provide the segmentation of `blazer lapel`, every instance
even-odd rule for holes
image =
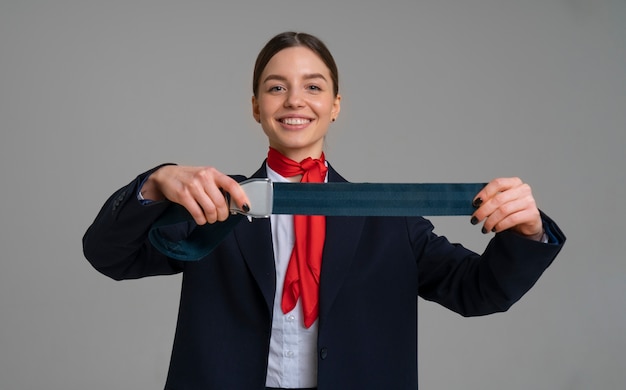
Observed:
[[[250,221],[244,221],[240,222],[234,232],[235,236],[244,259],[258,285],[261,290],[269,310],[272,313],[275,293],[276,283],[275,267],[270,224],[269,218],[255,218]],[[255,178],[260,178],[267,177],[265,162],[260,169],[251,177]]]
[[[365,219],[364,217],[327,217],[326,226],[327,231],[324,249],[320,279],[320,308],[319,317],[321,322],[329,310],[351,266]],[[270,223],[269,218],[255,218],[252,222],[242,221],[235,229],[234,233],[243,257],[261,290],[269,310],[273,310],[276,282],[275,266]],[[345,182],[346,180],[342,177],[329,165],[329,182]],[[256,178],[268,177],[264,162],[261,168],[251,177]]]
[[[322,262],[322,267],[320,279],[320,309],[319,313],[320,325],[323,321],[324,317],[328,314],[334,300],[352,264],[365,219],[364,217],[338,217],[327,217],[326,222],[326,236]],[[346,180],[342,177],[329,165],[329,182],[345,182]]]

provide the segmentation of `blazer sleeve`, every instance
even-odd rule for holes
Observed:
[[[169,258],[156,250],[150,243],[148,239],[148,232],[153,222],[170,206],[171,202],[167,201],[155,202],[144,206],[137,197],[140,186],[147,177],[163,165],[160,165],[140,175],[127,185],[119,189],[109,197],[93,222],[89,227],[83,237],[83,253],[92,266],[102,273],[116,280],[141,278],[146,276],[172,274],[182,271],[182,263]]]
[[[562,248],[566,238],[554,221],[542,212],[544,226],[551,242],[544,243],[528,239],[509,231],[502,232],[495,235],[481,256],[457,244],[450,244],[445,237],[435,235],[431,230],[427,235],[425,241],[413,247],[421,251],[418,262],[419,280],[419,294],[425,299],[436,302],[464,316],[478,316],[507,310],[529,290],[553,261]]]

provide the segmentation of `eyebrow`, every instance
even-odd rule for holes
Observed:
[[[287,81],[287,78],[283,76],[276,74],[270,74],[263,80],[263,84],[271,80],[286,81]],[[310,74],[306,74],[302,77],[306,80],[315,79],[321,79],[327,82],[327,79],[320,73],[312,73]]]

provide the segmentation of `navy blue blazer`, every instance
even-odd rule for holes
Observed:
[[[414,389],[418,387],[417,364],[417,295],[438,303],[464,316],[476,316],[505,311],[533,286],[561,249],[566,238],[554,222],[542,213],[545,226],[553,242],[546,244],[529,240],[510,232],[496,234],[481,256],[434,233],[430,221],[419,217],[327,217],[327,232],[321,272],[318,344],[318,389]],[[110,196],[83,238],[84,255],[96,269],[115,280],[139,278],[154,275],[183,273],[179,313],[166,389],[180,390],[221,389],[264,389],[265,383],[276,279],[269,219],[243,220],[215,250],[198,262],[175,261],[158,252],[147,239],[150,226],[170,204],[166,201],[144,206],[136,198],[140,183],[153,171],[148,171]],[[328,181],[345,181],[331,166]],[[264,165],[252,177],[266,177]]]

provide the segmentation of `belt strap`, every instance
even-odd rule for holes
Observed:
[[[286,214],[340,216],[434,216],[471,215],[475,210],[472,206],[472,198],[484,187],[484,183],[369,183],[273,183],[273,214]]]
[[[273,183],[271,214],[278,214],[344,216],[418,216],[471,215],[474,210],[472,203],[473,197],[484,187],[485,183],[415,183],[411,184],[387,183]],[[149,232],[149,240],[159,251],[172,258],[179,260],[198,260],[209,254],[246,216],[242,213],[231,215],[226,221],[197,226],[188,212],[179,204],[172,204],[167,210],[152,226]]]

